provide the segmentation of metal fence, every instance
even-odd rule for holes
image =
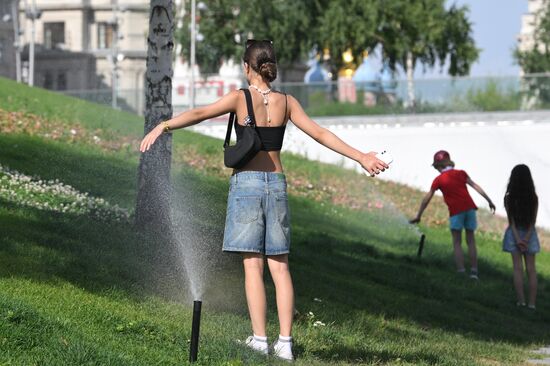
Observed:
[[[539,74],[519,76],[422,79],[414,80],[415,105],[410,105],[408,95],[408,85],[406,80],[398,80],[390,84],[381,82],[359,83],[349,80],[321,83],[274,83],[273,87],[296,97],[310,114],[319,116],[418,113],[430,113],[531,110],[550,109],[550,74]],[[245,85],[244,79],[240,86],[233,83],[229,85],[217,84],[213,86],[199,80],[196,86],[196,96],[195,105],[205,105],[213,102],[230,90]],[[143,90],[118,90],[117,108],[143,115],[145,95]],[[63,93],[93,102],[112,106],[112,92],[109,88],[103,90],[93,90],[67,91]],[[180,89],[173,89],[172,98],[175,114],[189,108],[188,94]]]

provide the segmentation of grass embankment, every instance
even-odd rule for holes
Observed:
[[[186,363],[191,316],[190,302],[182,271],[169,247],[142,241],[124,215],[100,215],[96,212],[116,212],[116,203],[130,213],[136,197],[137,142],[141,129],[142,119],[40,90],[26,88],[0,78],[0,165],[0,233],[0,365],[173,365]],[[484,223],[494,220],[498,223],[487,225],[478,234],[481,279],[478,283],[454,274],[448,233],[444,225],[445,211],[439,199],[425,215],[435,218],[422,227],[428,238],[422,261],[415,258],[418,235],[404,224],[400,209],[415,210],[423,193],[395,184],[368,179],[336,167],[311,162],[288,154],[282,157],[289,173],[293,230],[291,264],[295,283],[297,316],[295,331],[297,364],[309,365],[360,364],[427,364],[472,365],[520,364],[529,357],[528,350],[550,343],[548,325],[550,320],[548,286],[550,267],[547,252],[538,256],[540,293],[538,311],[530,312],[514,307],[510,259],[500,251],[500,221],[481,214]],[[228,172],[221,167],[220,141],[187,132],[177,132],[174,138],[174,183],[177,196],[206,233],[193,246],[209,256],[199,265],[207,269],[199,360],[200,365],[272,364],[278,362],[252,354],[235,343],[250,333],[242,287],[242,275],[238,258],[220,252]],[[277,335],[273,288],[269,286],[269,337]],[[58,187],[60,182],[74,187]]]

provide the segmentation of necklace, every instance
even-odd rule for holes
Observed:
[[[259,92],[263,99],[264,105],[266,106],[267,116],[267,120],[269,124],[271,122],[269,110],[269,94],[271,93],[271,89],[267,88],[269,89],[262,90],[258,87],[254,85],[251,84],[250,87],[254,89],[258,92]]]

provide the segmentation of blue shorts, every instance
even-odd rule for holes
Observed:
[[[259,253],[267,255],[277,255],[289,253],[290,245],[290,221],[286,179],[283,173],[277,173],[253,171],[244,171],[235,174],[231,177],[223,245],[223,251],[234,252],[246,252]]]
[[[477,227],[476,209],[469,209],[471,210],[464,211],[452,216],[449,218],[450,226],[450,230],[456,230],[460,231],[463,229],[474,231]]]
[[[511,253],[516,252],[520,252],[519,247],[518,247],[511,228],[509,226],[505,232],[503,240],[503,246],[502,250]],[[527,253],[530,254],[537,254],[540,250],[540,245],[538,236],[536,230],[533,231],[529,239]],[[520,238],[524,237],[527,231],[523,229],[518,228],[518,234]]]

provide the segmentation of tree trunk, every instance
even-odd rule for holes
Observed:
[[[413,55],[411,51],[407,51],[406,68],[407,79],[408,99],[408,108],[414,109],[416,105],[414,85],[414,78],[413,74],[414,72],[414,68]]]
[[[174,45],[173,35],[174,25],[174,0],[151,0],[150,12],[146,80],[145,121],[145,135],[160,123],[172,117],[172,109],[171,96],[173,71],[172,66],[172,52]],[[169,133],[161,135],[148,152],[141,154],[138,176],[138,191],[136,207],[136,225],[141,230],[156,233],[167,232],[170,227],[170,197],[171,193],[170,174],[172,135]]]

